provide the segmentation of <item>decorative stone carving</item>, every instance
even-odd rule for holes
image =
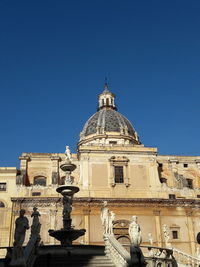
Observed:
[[[138,223],[137,222],[137,216],[132,216],[131,221],[129,225],[129,234],[131,242],[131,245],[134,246],[138,246],[140,245],[142,241],[142,237],[140,227]]]
[[[52,173],[52,184],[58,184],[59,177],[59,173],[54,171]]]

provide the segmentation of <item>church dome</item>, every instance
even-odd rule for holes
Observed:
[[[115,95],[109,91],[107,82],[105,82],[104,87],[104,91],[99,96],[99,104],[98,111],[89,118],[85,124],[82,131],[80,135],[80,140],[79,144],[122,144],[141,144],[138,138],[137,132],[134,129],[132,125],[128,119],[117,111],[115,104]]]
[[[126,133],[129,135],[134,136],[134,132],[135,132],[133,127],[127,118],[115,110],[108,108],[104,109],[102,109],[97,112],[89,118],[85,125],[83,129],[82,134],[86,136],[97,133],[98,129],[98,128],[102,128],[106,132],[121,132]]]

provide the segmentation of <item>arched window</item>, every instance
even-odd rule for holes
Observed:
[[[0,202],[0,208],[4,208],[5,206],[5,205],[1,200]]]
[[[106,98],[106,105],[109,106],[109,100],[110,99]]]
[[[46,186],[46,177],[42,176],[38,176],[34,178],[34,185]]]

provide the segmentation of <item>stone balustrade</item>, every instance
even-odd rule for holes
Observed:
[[[171,249],[173,250],[173,254],[177,262],[177,263],[187,265],[187,266],[198,267],[200,264],[200,259],[196,257],[194,257],[188,254],[178,250],[175,248]]]
[[[114,263],[116,267],[126,267],[127,265],[127,263],[130,259],[130,255],[124,247],[117,241],[113,235],[108,234],[104,234],[105,250],[105,254],[106,254],[108,258],[110,258],[113,263]]]

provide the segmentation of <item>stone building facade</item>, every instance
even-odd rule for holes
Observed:
[[[160,247],[165,246],[163,232],[164,223],[169,227],[172,246],[189,254],[196,255],[197,246],[196,236],[200,229],[199,209],[200,205],[200,156],[181,156],[159,155],[156,148],[145,147],[141,142],[137,133],[128,119],[118,112],[115,105],[115,95],[109,91],[107,83],[105,83],[103,92],[99,96],[99,107],[97,112],[87,120],[80,135],[80,139],[77,148],[77,154],[72,154],[72,163],[78,166],[72,174],[74,185],[79,186],[80,190],[76,195],[72,215],[72,223],[77,228],[86,228],[86,236],[78,238],[77,243],[86,244],[103,244],[102,229],[100,218],[100,212],[103,200],[107,200],[109,208],[116,213],[116,220],[114,226],[114,232],[119,241],[124,244],[129,244],[128,228],[131,215],[137,215],[142,231],[143,245],[149,244],[149,232],[153,237],[153,244]],[[55,240],[48,235],[48,230],[62,228],[62,205],[60,197],[55,188],[64,182],[64,172],[59,168],[65,158],[65,153],[23,153],[20,157],[20,169],[0,167],[0,246],[3,247],[12,245],[13,237],[14,222],[20,208],[24,208],[29,219],[33,207],[37,206],[41,215],[42,231],[41,236],[44,244],[57,244]]]

